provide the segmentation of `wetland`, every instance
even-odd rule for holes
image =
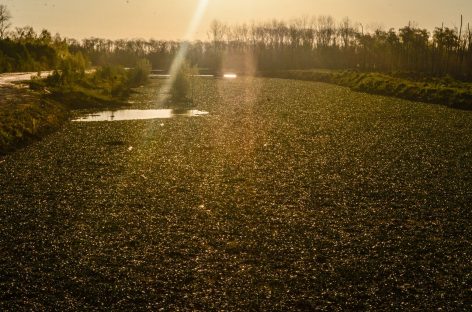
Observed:
[[[0,158],[0,227],[1,255],[0,306],[1,310],[85,309],[143,310],[156,309],[213,311],[349,309],[354,310],[429,310],[433,309],[464,310],[470,297],[472,260],[471,236],[472,173],[470,159],[472,148],[472,113],[441,106],[355,92],[343,87],[308,81],[241,77],[237,79],[197,79],[192,108],[209,114],[194,118],[176,118],[96,122],[67,122],[61,129],[26,147]],[[155,105],[162,80],[156,80],[131,95],[129,109],[142,110],[162,109]]]

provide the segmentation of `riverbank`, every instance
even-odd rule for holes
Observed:
[[[74,109],[94,109],[117,108],[127,105],[127,99],[132,92],[132,88],[147,83],[147,70],[141,67],[128,71],[118,67],[105,67],[89,73],[64,73],[54,72],[46,77],[33,77],[26,81],[19,81],[17,77],[29,78],[16,72],[9,77],[4,75],[3,79],[6,83],[0,84],[0,155],[6,154],[46,135],[57,129],[68,119],[70,111]]]
[[[50,133],[58,129],[69,117],[71,109],[86,108],[120,107],[125,104],[124,99],[118,99],[111,96],[107,96],[84,88],[76,88],[73,90],[58,90],[53,92],[42,90],[31,90],[26,85],[17,84],[17,85],[0,86],[0,155],[3,155],[37,140]]]
[[[288,71],[268,72],[261,75],[267,77],[323,82],[330,83],[351,88],[352,90],[375,94],[390,96],[409,100],[436,104],[440,104],[459,109],[472,110],[472,83],[461,82],[448,77],[443,78],[423,77],[410,78],[406,75],[391,75],[380,73],[368,73],[353,71],[308,70],[292,70]]]

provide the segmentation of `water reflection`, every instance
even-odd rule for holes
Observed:
[[[167,79],[171,77],[171,75],[169,74],[151,74],[150,73],[149,78],[154,79]],[[199,74],[197,75],[193,75],[193,77],[206,78],[213,78],[216,76],[212,74]]]
[[[208,112],[196,110],[180,109],[162,109],[146,110],[128,109],[124,109],[126,110],[105,111],[87,115],[73,120],[77,122],[108,121],[140,120],[153,119],[165,119],[177,117],[194,117],[203,116],[208,114]]]
[[[227,73],[223,75],[223,78],[228,79],[235,79],[237,78],[237,74],[231,73]]]
[[[193,75],[193,77],[206,78],[219,78],[230,79],[234,79],[238,78],[238,75],[234,73],[228,73],[220,74],[222,73],[218,74],[203,74]],[[152,79],[168,79],[172,76],[169,74],[155,74],[153,73],[148,76]]]

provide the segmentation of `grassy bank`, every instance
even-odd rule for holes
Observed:
[[[466,83],[455,80],[451,78],[433,78],[423,77],[407,78],[406,75],[390,75],[379,73],[365,73],[354,71],[329,71],[311,70],[307,71],[296,70],[292,71],[284,71],[265,73],[264,76],[280,78],[331,83],[351,88],[352,90],[370,93],[391,96],[411,100],[445,105],[455,108],[472,110],[472,83]]]
[[[0,104],[0,155],[5,154],[17,148],[25,145],[33,141],[58,128],[67,117],[68,112],[65,106],[44,97],[39,92],[29,92],[25,90],[4,87],[0,91],[4,100]],[[14,95],[15,99],[11,99]],[[9,100],[5,102],[5,98]]]
[[[16,87],[2,87],[0,91],[3,95],[0,105],[2,109],[0,113],[0,155],[10,152],[53,131],[62,125],[68,118],[70,109],[94,109],[115,108],[125,105],[127,99],[132,92],[132,88],[147,82],[148,73],[147,64],[139,64],[135,69],[127,71],[120,67],[113,67],[109,66],[100,68],[94,73],[86,74],[83,68],[77,70],[63,67],[61,71],[57,71],[45,79],[33,79],[28,82],[30,90]]]

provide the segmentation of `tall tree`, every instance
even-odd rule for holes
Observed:
[[[6,35],[6,33],[8,29],[11,25],[10,23],[11,15],[6,6],[2,4],[0,4],[0,39],[4,39]]]

